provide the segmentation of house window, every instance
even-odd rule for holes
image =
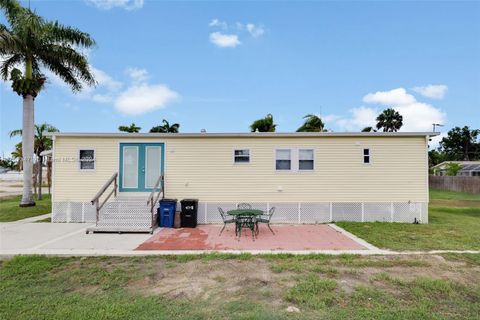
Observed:
[[[276,150],[276,170],[291,170],[291,150],[289,149],[278,149],[280,150]]]
[[[314,170],[314,153],[313,149],[299,149],[298,160],[299,160],[298,164],[298,168],[300,171],[305,170]]]
[[[82,149],[80,150],[79,150],[80,170],[94,170],[95,168],[95,151],[92,149]]]
[[[235,149],[234,152],[234,163],[237,164],[246,163],[250,163],[250,150],[248,149]]]
[[[363,163],[366,164],[370,164],[371,162],[371,158],[370,149],[366,148],[364,149],[363,150]]]

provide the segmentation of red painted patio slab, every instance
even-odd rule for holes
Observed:
[[[275,232],[274,236],[264,225],[260,226],[260,231],[257,239],[253,240],[249,230],[243,230],[241,240],[236,239],[233,225],[228,227],[220,236],[221,225],[200,225],[196,228],[183,228],[177,229],[167,228],[163,228],[146,241],[139,246],[136,250],[290,250],[294,251],[305,250],[360,250],[366,248],[334,229],[327,225],[276,225],[272,226]]]

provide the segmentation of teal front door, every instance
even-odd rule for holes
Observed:
[[[120,143],[119,166],[119,181],[119,192],[150,192],[154,186],[158,179],[158,177],[164,173],[164,160],[165,152],[163,143]]]

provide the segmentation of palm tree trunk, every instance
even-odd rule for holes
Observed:
[[[42,200],[42,183],[43,177],[42,173],[43,167],[43,156],[39,156],[38,171],[38,200]]]
[[[23,100],[23,121],[22,132],[23,174],[23,193],[20,205],[22,207],[34,206],[35,204],[32,194],[32,184],[33,164],[34,142],[34,99],[32,95],[26,95]]]

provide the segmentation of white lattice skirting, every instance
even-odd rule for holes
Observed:
[[[275,213],[272,219],[272,223],[288,223],[303,224],[326,223],[334,221],[347,221],[370,222],[377,221],[413,223],[415,219],[423,223],[428,223],[428,203],[418,202],[307,202],[263,202],[261,203],[251,203],[252,207],[262,210],[268,211],[271,207],[275,207]],[[52,222],[95,222],[95,208],[88,202],[53,202]],[[219,206],[225,211],[234,209],[238,203],[232,202],[200,202],[198,212],[198,224],[222,223],[218,210]]]

